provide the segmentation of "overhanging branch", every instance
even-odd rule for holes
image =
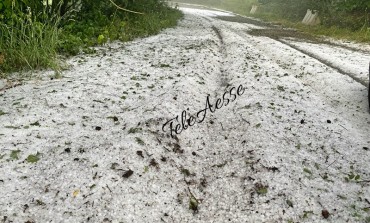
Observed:
[[[109,0],[115,7],[121,10],[132,13],[139,14],[144,14],[144,13],[133,11],[123,8],[114,3],[112,0]]]

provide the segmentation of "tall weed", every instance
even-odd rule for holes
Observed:
[[[57,69],[58,67],[56,47],[57,47],[60,30],[58,27],[58,20],[50,20],[54,23],[42,23],[37,21],[31,14],[25,15],[19,15],[13,14],[12,19],[6,23],[0,23],[0,54],[2,55],[3,59],[0,64],[0,71],[4,77],[4,72],[11,72],[9,71],[36,69],[48,67]]]

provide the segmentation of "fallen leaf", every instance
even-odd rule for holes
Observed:
[[[145,145],[144,141],[140,138],[139,137],[135,137],[137,143],[141,145]]]
[[[312,173],[308,168],[304,168],[303,171],[311,175],[312,175]]]
[[[37,120],[36,122],[29,124],[32,126],[40,126],[39,122]]]
[[[22,151],[18,150],[12,150],[11,155],[10,153],[10,158],[15,159],[19,159],[18,154]]]
[[[76,197],[80,192],[80,190],[78,189],[73,192],[73,197]]]
[[[192,195],[191,194],[189,201],[189,209],[194,211],[194,212],[198,211],[198,202],[196,198]]]
[[[330,213],[325,209],[323,210],[322,211],[322,216],[326,219],[329,217]]]
[[[286,203],[289,205],[287,206],[293,207],[293,202],[289,200],[286,200]]]
[[[29,155],[26,160],[27,162],[32,163],[36,163],[39,159],[40,158],[36,155]]]
[[[143,152],[139,150],[139,151],[136,152],[137,155],[143,158],[144,158],[143,153]]]
[[[124,173],[123,176],[125,178],[127,178],[131,176],[134,172],[133,171],[129,169],[129,170]]]

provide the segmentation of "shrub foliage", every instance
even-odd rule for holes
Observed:
[[[175,25],[177,20],[182,15],[179,11],[168,7],[164,0],[0,0],[0,59],[0,75],[4,75],[4,71],[10,71],[22,69],[32,69],[44,67],[58,67],[56,62],[57,54],[74,55],[82,51],[91,52],[87,47],[99,44],[103,44],[110,40],[120,39],[125,41],[140,36],[145,36],[157,33],[163,28]]]
[[[263,8],[268,12],[275,13],[292,20],[301,20],[304,16],[307,9],[311,9],[319,11],[324,25],[331,26],[336,26],[342,28],[350,28],[354,30],[362,29],[370,27],[369,19],[370,17],[370,0],[259,0],[258,2],[263,5]]]

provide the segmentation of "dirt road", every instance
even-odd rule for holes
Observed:
[[[22,85],[0,92],[0,218],[5,222],[333,222],[370,222],[370,117],[367,101],[367,69],[370,56],[362,46],[347,43],[334,45],[292,35],[270,35],[276,28],[246,19],[238,21],[230,13],[183,8],[185,16],[176,28],[165,30],[158,35],[123,44],[115,43],[97,49],[97,55],[81,55],[70,60],[71,69],[64,72],[62,79],[52,80],[42,73],[41,80],[27,82]]]

